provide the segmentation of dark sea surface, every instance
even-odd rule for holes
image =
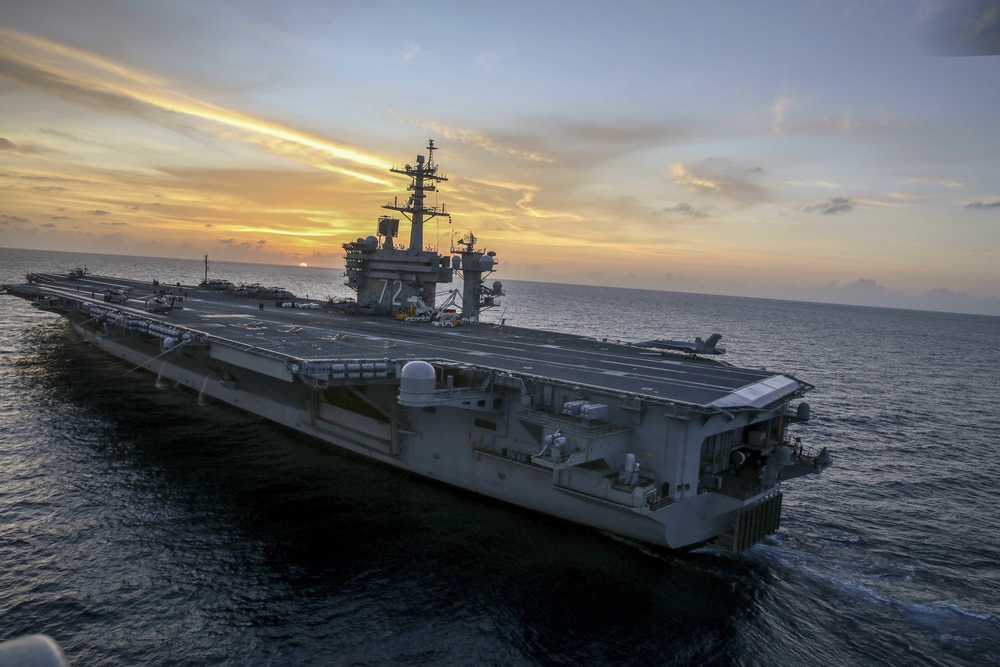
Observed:
[[[506,322],[611,339],[686,338],[720,332],[731,363],[790,373],[812,384],[813,420],[795,431],[809,447],[829,446],[835,465],[822,475],[786,482],[781,531],[736,557],[708,550],[675,555],[488,500],[344,454],[226,406],[210,403],[130,369],[82,342],[63,320],[12,297],[0,297],[0,640],[37,632],[53,635],[75,665],[118,665],[987,665],[1000,663],[1000,441],[1000,318],[608,288],[507,282]],[[190,284],[204,277],[200,257],[190,261],[0,250],[0,283],[22,282],[26,271],[59,271],[86,264],[93,273]],[[282,286],[311,297],[347,296],[340,271],[213,262],[212,276]]]

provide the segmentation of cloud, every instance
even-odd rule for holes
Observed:
[[[509,58],[510,52],[506,50],[500,51],[484,52],[477,56],[476,61],[479,66],[488,71],[492,71],[495,66]]]
[[[809,212],[819,212],[824,215],[833,215],[850,212],[854,209],[855,203],[852,199],[843,197],[834,197],[823,203],[805,207],[804,211]]]
[[[86,214],[90,215],[101,216],[107,215],[110,213],[109,212],[99,209],[94,209],[96,210],[85,211]]]
[[[233,238],[229,238],[227,239],[222,239],[218,241],[219,243],[224,244],[231,244],[235,243],[235,239]]]
[[[883,129],[902,125],[900,121],[892,119],[884,115],[873,117],[845,109],[835,116],[823,115],[816,117],[812,122],[804,124],[800,129],[807,130],[832,130],[839,133],[861,132],[862,131]]]
[[[862,111],[846,108],[838,112],[826,112],[818,113],[804,102],[795,99],[784,93],[777,97],[771,108],[771,132],[779,136],[787,136],[805,134],[828,134],[832,132],[839,134],[857,133],[895,128],[906,128],[906,123],[882,110],[876,111]],[[792,111],[801,106],[801,110],[793,116]]]
[[[89,106],[135,116],[154,121],[173,130],[188,133],[193,129],[208,136],[239,140],[256,146],[266,152],[357,179],[381,185],[389,184],[381,174],[390,161],[340,142],[218,106],[174,91],[163,81],[87,52],[0,27],[0,78],[11,81]]]
[[[567,121],[563,118],[531,118],[514,131],[491,131],[476,127],[453,125],[440,120],[399,113],[395,115],[400,122],[428,129],[438,136],[495,154],[541,165],[558,163],[568,166],[585,165],[589,166],[615,159],[636,150],[647,151],[653,147],[678,143],[689,135],[688,123],[651,122],[637,117],[610,118],[602,122]]]
[[[778,289],[777,297],[785,299],[884,307],[1000,315],[1000,296],[977,296],[941,288],[928,290],[923,294],[891,290],[880,284],[873,278],[861,278],[845,285],[838,285],[836,281],[814,287],[791,285]],[[776,296],[774,291],[767,293],[748,293],[747,296]]]
[[[39,127],[37,132],[77,142],[92,144],[94,142],[87,142],[70,133],[64,131],[46,127]]]
[[[673,206],[664,208],[654,211],[652,215],[657,215],[674,213],[689,216],[700,218],[704,218],[708,215],[704,212],[696,209],[690,204],[685,202],[681,202]]]
[[[407,42],[400,54],[401,61],[408,62],[413,60],[423,53],[423,48],[419,45],[412,42]]]
[[[259,240],[258,239],[257,244],[258,246],[262,246],[266,244],[267,242],[267,240],[263,239]]]
[[[886,295],[889,292],[887,288],[879,284],[872,278],[860,278],[854,282],[845,285],[841,288],[844,293],[852,297],[859,298],[869,298]]]
[[[127,226],[127,223],[123,222],[103,222],[99,224],[110,226]]]
[[[14,152],[26,154],[37,154],[42,152],[37,148],[29,146],[19,146],[8,139],[0,136],[0,150],[8,150]],[[0,70],[0,75],[2,75],[2,70]]]
[[[977,200],[969,203],[965,204],[965,208],[972,209],[985,209],[1000,208],[1000,200],[988,201]]]
[[[918,193],[906,191],[886,192],[886,194],[890,199],[902,202],[911,203],[926,201],[931,196],[925,193]]]
[[[709,158],[698,164],[687,165],[679,163],[672,165],[670,175],[674,183],[698,194],[722,197],[744,204],[748,204],[768,201],[770,197],[766,189],[754,181],[764,172],[760,166],[748,167],[725,158]]]
[[[710,178],[698,176],[694,174],[686,167],[682,164],[675,164],[672,168],[672,175],[675,184],[686,186],[690,189],[707,193],[721,192],[722,188],[721,184]]]
[[[667,123],[650,121],[636,117],[624,117],[616,119],[609,119],[604,122],[568,122],[562,119],[552,121],[542,126],[540,135],[531,140],[536,143],[557,142],[560,148],[565,151],[567,146],[574,150],[581,144],[595,155],[587,155],[586,159],[595,161],[611,159],[636,150],[645,151],[656,146],[679,143],[690,136],[691,129],[686,122]]]
[[[782,94],[774,102],[771,109],[772,115],[771,128],[773,133],[780,136],[786,132],[784,126],[786,114],[788,109],[795,105],[795,101],[790,97]]]
[[[429,129],[438,135],[450,140],[477,147],[491,153],[509,155],[532,162],[553,163],[556,159],[531,148],[526,148],[518,142],[509,140],[495,133],[485,132],[477,128],[454,126],[439,121],[404,115],[400,115],[399,121]]]
[[[977,313],[996,315],[1000,315],[1000,296],[979,296],[971,295],[965,291],[957,292],[944,288],[939,288],[926,291],[919,303],[921,308],[956,312]]]
[[[1000,7],[995,0],[951,0],[947,2],[930,4],[932,8],[923,19],[923,36],[925,45],[932,54],[940,56],[993,56],[1000,55]]]
[[[23,217],[10,215],[0,215],[0,219],[4,220],[7,223],[30,224],[31,220]]]
[[[899,175],[907,181],[925,183],[950,188],[962,188],[966,186],[966,183],[952,175],[945,175],[934,173],[906,172]]]

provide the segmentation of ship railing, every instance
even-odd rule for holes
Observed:
[[[716,493],[740,500],[746,500],[764,493],[773,488],[777,485],[777,481],[764,483],[754,482],[750,483],[744,478],[724,476],[707,476],[704,482],[698,485],[698,493]]]
[[[672,503],[672,498],[656,498],[658,492],[655,480],[647,477],[642,479],[633,485],[622,485],[615,483],[608,485],[574,484],[571,478],[570,483],[554,482],[553,487],[562,492],[578,496],[589,500],[645,513],[658,510]],[[613,473],[604,477],[614,478],[618,473]]]
[[[570,434],[589,439],[600,437],[631,430],[631,426],[618,423],[581,423],[581,418],[552,412],[545,412],[531,409],[517,404],[514,408],[514,416],[523,421],[549,427],[555,426],[565,434]]]
[[[624,498],[617,499],[603,495],[599,495],[560,484],[553,484],[553,488],[561,492],[589,500],[589,501],[621,508],[626,508],[632,510],[636,509],[637,506],[630,502],[623,502]]]
[[[514,449],[502,448],[498,451],[493,447],[476,446],[475,450],[523,464],[531,464],[531,455]]]
[[[247,352],[252,352],[256,355],[287,362],[290,356],[278,352],[261,347],[256,346],[250,343],[242,342],[212,334],[202,334],[206,341]]]
[[[386,378],[394,373],[396,367],[387,359],[380,360],[372,359],[349,360],[341,359],[328,361],[291,359],[286,362],[289,372],[310,378],[339,380],[348,379],[361,379]]]
[[[485,398],[495,395],[491,389],[483,389],[479,387],[449,387],[447,388],[435,389],[434,393],[435,399],[442,400],[462,399],[465,400],[472,398]]]
[[[795,460],[801,464],[813,465],[814,467],[821,468],[827,467],[829,463],[825,464],[821,463],[822,449],[819,449],[803,446],[799,437],[795,437],[793,441],[784,440],[780,445],[789,447]]]
[[[495,374],[492,379],[493,384],[498,388],[511,389],[515,390],[523,394],[526,391],[523,379],[512,374],[499,372]]]
[[[564,468],[580,464],[586,462],[586,455],[582,452],[561,453],[557,455],[553,456],[543,448],[543,451],[530,457],[531,463],[544,468],[551,469]]]
[[[657,511],[674,503],[676,499],[672,496],[667,494],[663,494],[658,497],[655,490],[646,494],[646,506],[652,511]]]
[[[46,311],[47,310],[58,311],[70,308],[75,308],[81,305],[79,301],[61,296],[48,295],[37,298],[31,302],[32,306],[40,310]]]

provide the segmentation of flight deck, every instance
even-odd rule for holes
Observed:
[[[546,377],[655,399],[706,406],[773,376],[766,371],[738,368],[717,361],[573,335],[485,323],[444,328],[428,322],[404,322],[388,316],[353,315],[308,300],[266,301],[235,296],[228,292],[191,286],[170,286],[91,275],[70,279],[62,275],[42,274],[33,284],[18,287],[22,290],[36,289],[39,295],[95,304],[210,337],[300,360],[370,359],[404,363],[414,358],[488,367],[522,376]],[[149,313],[143,302],[159,291],[183,298],[167,313]],[[107,303],[104,296],[108,290],[120,290],[130,296],[125,303]],[[284,307],[280,304],[294,302],[296,307]]]

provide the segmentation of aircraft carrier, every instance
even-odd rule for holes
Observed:
[[[373,235],[344,243],[345,281],[358,295],[349,304],[300,300],[278,291],[246,291],[208,277],[199,285],[162,285],[94,275],[81,268],[62,275],[29,274],[24,284],[4,286],[4,291],[66,318],[87,341],[135,368],[343,448],[416,474],[618,535],[678,550],[707,545],[737,553],[779,529],[784,480],[820,472],[832,463],[826,449],[811,451],[788,428],[811,417],[803,397],[813,387],[792,376],[736,367],[706,356],[723,352],[703,342],[687,347],[677,341],[622,343],[479,321],[481,311],[498,306],[504,294],[500,281],[487,282],[499,263],[470,233],[445,256],[424,246],[423,222],[449,213],[424,201],[446,178],[438,172],[432,140],[415,162],[390,171],[409,178],[408,198],[383,205],[409,221],[410,243],[398,244],[399,218],[381,215]]]

